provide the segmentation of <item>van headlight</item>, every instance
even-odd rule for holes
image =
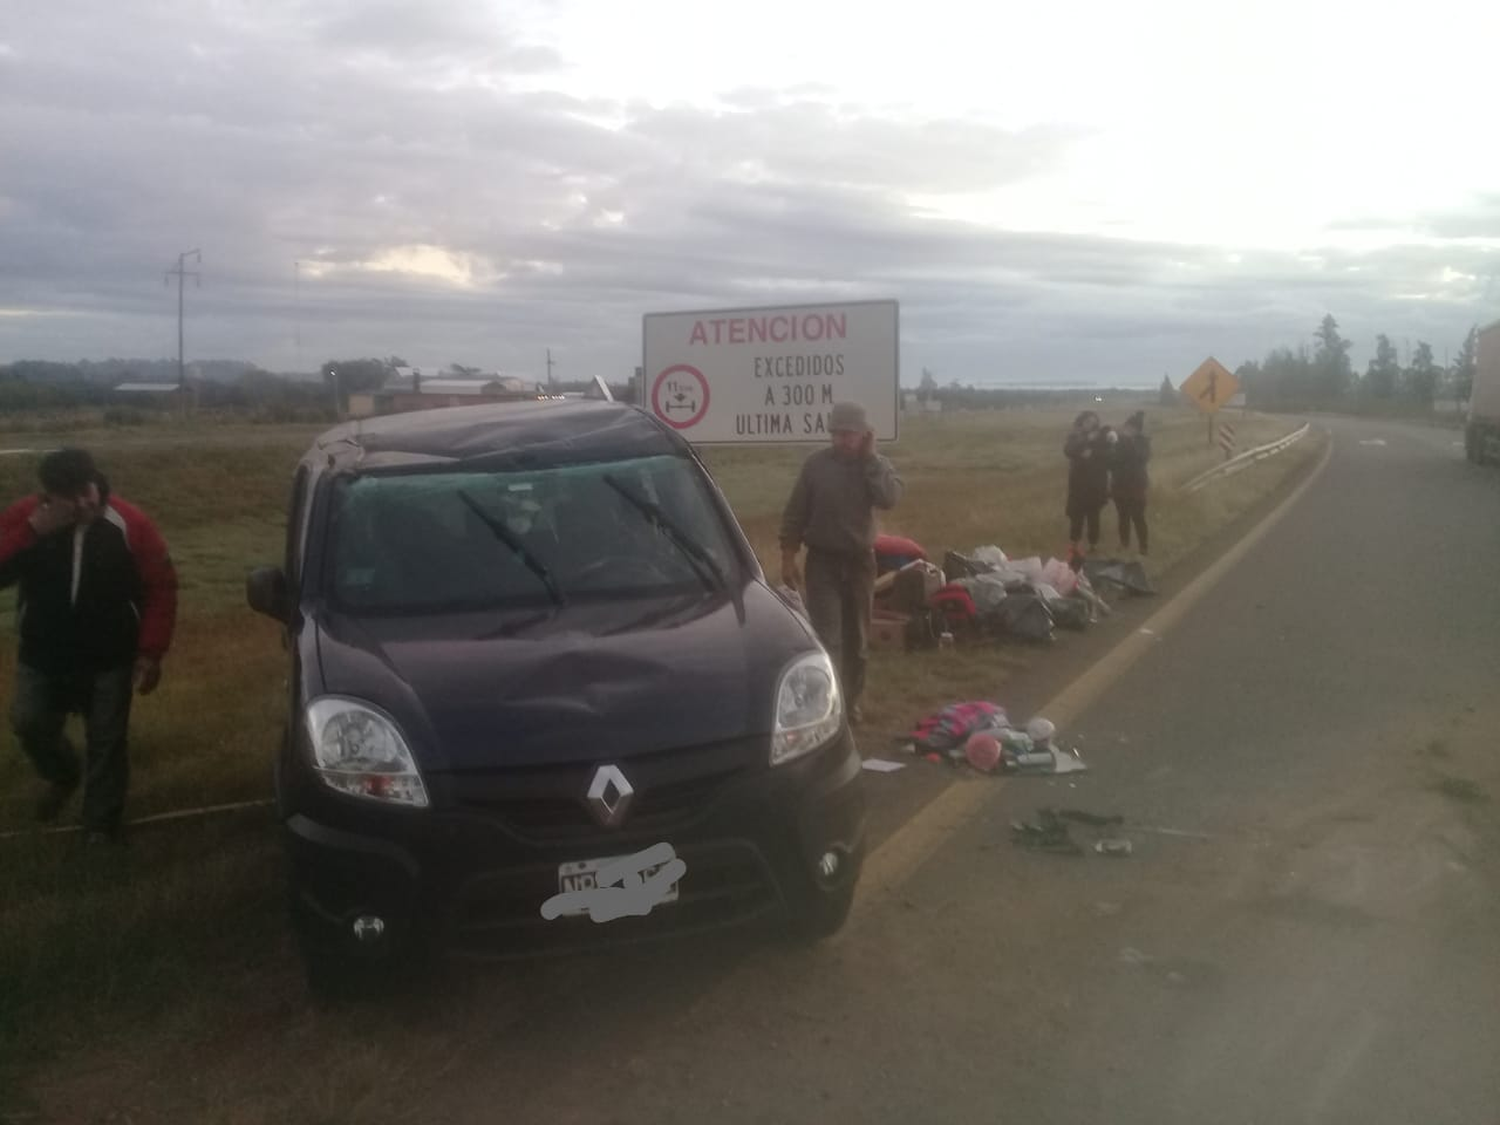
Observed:
[[[372,800],[413,807],[428,807],[428,794],[407,743],[395,723],[388,716],[356,700],[326,696],[313,701],[306,708],[306,722],[315,769],[325,784],[340,792]]]
[[[783,673],[777,692],[776,716],[769,763],[774,766],[797,759],[820,748],[838,735],[843,723],[843,709],[840,689],[831,663],[825,652],[817,651],[800,658]]]

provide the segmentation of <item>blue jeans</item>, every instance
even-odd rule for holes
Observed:
[[[89,830],[113,831],[120,825],[129,776],[127,733],[133,694],[133,665],[101,671],[51,675],[23,665],[17,668],[15,695],[10,708],[10,721],[22,748],[43,780],[69,788],[84,780],[83,824]],[[77,713],[84,718],[86,760],[82,768],[64,730],[68,716]]]

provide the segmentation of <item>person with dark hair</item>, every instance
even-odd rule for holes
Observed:
[[[1109,497],[1109,449],[1113,431],[1101,426],[1099,416],[1090,409],[1077,415],[1062,449],[1069,462],[1066,511],[1069,522],[1070,560],[1075,567],[1081,565],[1082,553],[1081,545],[1086,531],[1089,554],[1096,550],[1100,536],[1100,514]]]
[[[903,483],[890,461],[876,451],[875,437],[864,409],[855,403],[837,403],[830,412],[831,445],[806,458],[783,514],[780,536],[783,582],[804,594],[808,615],[838,674],[851,722],[862,721],[860,704],[868,655],[868,632],[876,574],[874,509],[893,509],[902,494]],[[797,555],[806,546],[805,579]]]
[[[119,838],[128,780],[127,734],[133,691],[145,695],[156,689],[175,626],[177,579],[167,547],[156,526],[137,508],[114,495],[87,450],[61,449],[45,456],[37,469],[41,493],[16,502],[0,514],[0,588],[18,584],[20,647],[10,721],[22,748],[47,786],[36,807],[40,821],[55,820],[81,782],[85,785],[82,820],[90,842]],[[63,731],[69,715],[76,713],[84,718],[85,756],[82,766]]]
[[[1121,429],[1119,438],[1114,446],[1111,464],[1112,492],[1118,516],[1119,539],[1121,551],[1129,551],[1133,526],[1140,556],[1145,557],[1149,552],[1149,544],[1146,509],[1149,480],[1147,466],[1151,453],[1151,440],[1144,432],[1144,412],[1138,411],[1129,416]]]

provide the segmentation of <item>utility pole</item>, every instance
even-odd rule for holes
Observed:
[[[549,396],[554,394],[554,382],[552,372],[555,362],[552,357],[550,347],[546,351],[546,363],[548,392]]]
[[[186,396],[184,350],[184,282],[189,275],[195,279],[195,285],[201,285],[201,274],[199,270],[189,271],[185,268],[188,258],[194,258],[201,267],[201,252],[197,249],[179,253],[176,267],[165,272],[164,283],[169,284],[172,277],[177,277],[178,297],[178,385],[182,408],[186,412]]]
[[[294,260],[294,338],[295,360],[297,374],[301,376],[302,351],[300,329],[300,260]]]

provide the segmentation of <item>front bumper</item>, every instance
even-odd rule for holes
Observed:
[[[858,753],[848,732],[801,761],[770,769],[763,748],[723,747],[621,766],[640,781],[633,812],[619,829],[603,829],[588,816],[580,798],[593,765],[569,770],[428,778],[435,806],[425,810],[386,809],[340,796],[311,781],[301,787],[286,818],[294,913],[302,938],[375,958],[414,943],[477,956],[526,956],[567,951],[742,923],[779,910],[800,911],[822,897],[849,893],[862,857],[865,815]],[[558,891],[562,863],[630,854],[665,841],[686,864],[675,901],[655,907],[647,915],[597,923],[587,916],[543,919],[541,905]],[[352,923],[363,915],[382,919],[380,939],[355,942]],[[819,862],[831,850],[842,860],[831,879],[820,873]],[[748,748],[758,764],[746,765]]]

